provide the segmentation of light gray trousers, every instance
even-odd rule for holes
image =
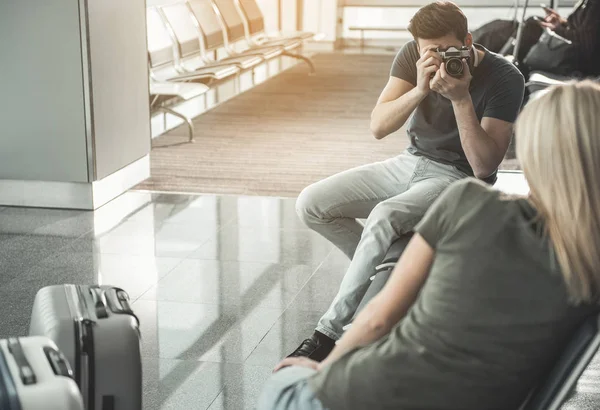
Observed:
[[[321,401],[317,398],[308,384],[308,378],[314,374],[315,370],[302,367],[293,366],[284,368],[273,375],[264,387],[256,409],[259,410],[326,410]]]
[[[318,323],[317,330],[334,339],[339,339],[343,332],[342,328],[349,323],[367,290],[376,266],[381,263],[391,244],[402,235],[413,230],[428,208],[446,187],[468,175],[454,167],[405,152],[398,156],[384,161],[363,166],[339,173],[309,186],[302,191],[297,200],[296,206],[298,214],[307,226],[319,233],[334,244],[352,260],[343,279],[339,290],[330,307]],[[365,227],[356,220],[365,218]]]

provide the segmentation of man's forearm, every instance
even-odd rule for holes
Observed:
[[[487,133],[482,127],[476,114],[470,95],[462,100],[453,101],[452,103],[463,149],[476,177],[481,178],[487,177],[495,171],[502,159],[500,155],[501,150],[496,143]]]
[[[371,116],[371,130],[374,136],[379,140],[401,128],[415,109],[426,96],[416,88],[414,88],[395,100],[378,104],[374,109]]]

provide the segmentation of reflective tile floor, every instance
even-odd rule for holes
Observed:
[[[323,238],[305,228],[296,216],[293,199],[201,195],[153,194],[133,191],[126,194],[95,212],[0,207],[0,324],[0,338],[27,334],[31,305],[36,291],[43,286],[64,283],[98,283],[115,285],[126,289],[134,301],[133,307],[140,319],[143,339],[144,409],[253,409],[259,393],[273,366],[311,333],[318,319],[333,298],[348,262],[344,256]],[[598,409],[600,365],[594,365],[580,382],[581,393],[564,408],[570,409]],[[527,189],[519,175],[507,174],[502,177],[499,186],[513,192],[522,192]]]

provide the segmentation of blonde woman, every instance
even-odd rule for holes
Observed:
[[[588,315],[597,312],[600,285],[600,87],[589,81],[557,87],[527,106],[516,123],[517,152],[531,190],[529,198],[508,197],[474,179],[457,182],[447,189],[426,214],[386,286],[361,313],[325,361],[318,363],[306,358],[285,358],[267,385],[259,404],[259,409],[461,409],[516,409],[552,364],[573,332]]]

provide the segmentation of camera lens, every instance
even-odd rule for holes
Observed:
[[[446,69],[448,73],[449,74],[453,76],[459,76],[462,74],[463,70],[463,65],[461,60],[457,58],[450,58],[446,63]]]

